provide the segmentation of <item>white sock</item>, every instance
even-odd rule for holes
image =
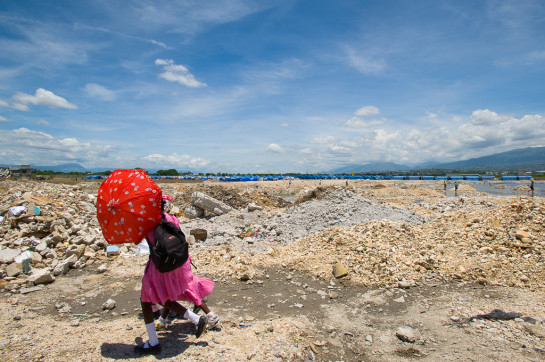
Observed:
[[[161,316],[160,315],[159,319],[158,319],[161,324],[167,324],[167,319],[166,319]]]
[[[186,311],[184,314],[184,318],[191,320],[194,324],[198,324],[200,317],[200,316],[192,312],[193,311],[186,310]]]
[[[155,324],[153,322],[151,323],[145,324],[146,329],[148,334],[149,340],[149,344],[150,346],[154,346],[158,344],[159,343],[158,338],[156,332]]]

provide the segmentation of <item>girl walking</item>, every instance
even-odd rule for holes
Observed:
[[[191,270],[191,256],[184,265],[170,272],[161,273],[150,259],[147,263],[142,281],[141,296],[141,306],[145,325],[149,339],[145,344],[134,347],[137,354],[157,354],[161,352],[161,347],[156,332],[152,306],[158,303],[164,306],[162,318],[157,322],[163,326],[166,324],[166,318],[170,309],[190,320],[195,326],[195,334],[198,339],[206,329],[209,323],[211,328],[220,322],[217,316],[203,303],[202,299],[211,293],[214,287],[213,281],[207,278],[202,278],[194,276]],[[179,304],[177,300],[184,300],[201,307],[208,316],[200,316]],[[162,208],[163,218],[179,227],[179,220],[174,216],[164,212],[165,201],[173,201],[172,197],[163,196]],[[154,229],[146,235],[151,248],[155,242]]]

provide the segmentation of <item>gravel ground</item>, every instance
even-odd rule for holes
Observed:
[[[544,261],[543,257],[545,208],[543,197],[530,198],[523,194],[512,197],[499,197],[477,192],[470,183],[462,183],[457,196],[443,192],[441,183],[374,181],[351,182],[347,188],[341,181],[280,181],[255,183],[195,184],[159,183],[165,193],[175,196],[174,206],[183,211],[192,191],[205,191],[237,209],[228,214],[191,220],[179,215],[184,231],[202,227],[208,231],[208,240],[193,244],[190,251],[197,267],[194,273],[212,278],[217,284],[208,304],[223,319],[221,330],[212,330],[196,340],[187,321],[175,318],[167,330],[158,334],[164,347],[162,355],[140,359],[199,360],[321,361],[446,360],[545,360]],[[137,359],[132,350],[135,343],[147,339],[142,320],[138,318],[140,281],[147,258],[131,246],[113,258],[93,258],[32,293],[2,291],[0,353],[2,360],[79,360],[84,361]],[[508,320],[478,318],[469,322],[470,317],[490,313],[493,309],[521,313]],[[96,193],[97,184],[85,184],[73,189],[74,198],[85,198],[77,192]],[[332,273],[332,265],[341,262],[349,275],[336,279]],[[22,185],[51,198],[44,185]],[[116,301],[115,309],[103,310],[102,305],[110,298]],[[8,193],[21,185],[10,185],[1,199],[10,200]],[[247,211],[250,203],[260,206],[261,210]]]

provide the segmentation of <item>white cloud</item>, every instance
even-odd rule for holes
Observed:
[[[280,126],[285,128],[286,127],[290,126],[289,125],[289,124],[285,122],[286,123],[282,123]]]
[[[490,125],[504,122],[509,121],[512,117],[505,115],[499,115],[495,112],[485,109],[486,110],[478,109],[480,110],[475,110],[472,114],[470,118],[472,124],[479,125]]]
[[[377,74],[382,72],[386,67],[386,62],[380,57],[373,53],[369,51],[366,52],[360,51],[348,46],[347,45],[344,49],[347,63],[363,74]]]
[[[354,116],[345,122],[345,125],[352,128],[364,128],[373,126],[382,125],[386,122],[384,119],[378,120],[372,120],[368,121],[358,117]]]
[[[5,122],[9,120],[1,115],[0,116],[0,121]]]
[[[179,83],[188,87],[195,88],[203,87],[207,86],[206,84],[198,81],[194,77],[185,66],[181,65],[176,65],[173,60],[161,59],[156,59],[155,64],[163,67],[163,73],[160,73],[158,76],[169,81]]]
[[[310,142],[312,144],[329,144],[334,143],[337,139],[336,137],[330,136],[327,136],[323,137],[317,137],[313,138]]]
[[[148,162],[146,166],[155,167],[173,167],[180,168],[178,167],[198,168],[206,166],[210,163],[210,161],[202,158],[197,157],[193,157],[187,154],[179,155],[176,153],[167,156],[160,154],[152,154],[141,158],[143,161]]]
[[[339,154],[344,155],[351,154],[351,149],[347,147],[342,146],[337,144],[333,144],[328,147],[328,152],[335,154]]]
[[[29,111],[28,104],[48,107],[51,108],[58,108],[75,109],[79,108],[76,105],[69,102],[64,98],[56,95],[52,92],[42,88],[38,88],[35,93],[35,95],[30,95],[25,93],[19,92],[12,96],[13,102],[12,107],[19,110],[25,111]]]
[[[375,115],[380,113],[379,109],[377,107],[373,106],[366,106],[359,109],[354,113],[356,117],[357,116],[360,116]]]
[[[71,162],[94,163],[99,165],[104,163],[109,160],[110,153],[114,147],[107,145],[103,146],[99,145],[94,145],[88,142],[82,142],[74,138],[56,138],[47,133],[35,131],[25,128],[20,128],[13,130],[8,130],[0,129],[0,143],[1,157],[3,162],[8,163],[20,164],[25,163],[46,165],[50,165]]]
[[[93,83],[87,83],[84,89],[86,93],[90,96],[94,98],[97,98],[106,101],[110,101],[115,100],[116,96],[115,92],[110,90],[103,86]]]
[[[9,104],[6,102],[0,99],[0,106],[3,107],[9,107]]]
[[[47,121],[43,119],[40,119],[36,121],[36,124],[43,125],[47,125],[51,124]]]
[[[274,143],[270,143],[266,148],[266,151],[276,153],[281,153],[285,152],[282,146],[279,145]]]
[[[313,152],[311,148],[305,148],[301,150],[300,149],[300,153],[304,155],[311,155]]]

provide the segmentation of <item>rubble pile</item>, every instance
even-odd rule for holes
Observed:
[[[352,281],[372,286],[394,286],[410,284],[426,279],[478,281],[482,284],[507,285],[533,289],[542,288],[542,281],[545,276],[545,237],[545,204],[542,199],[515,198],[490,212],[486,207],[473,209],[462,213],[456,210],[423,224],[373,220],[348,228],[330,228],[280,248],[272,259],[268,256],[260,256],[258,263],[269,264],[274,261],[278,264],[287,264],[297,269],[324,278],[332,278],[331,265],[341,261],[348,269]]]
[[[72,268],[84,268],[98,260],[107,260],[106,243],[102,236],[96,217],[96,194],[87,193],[79,186],[44,184],[29,182],[24,183],[9,181],[4,181],[2,185],[4,190],[0,198],[0,215],[3,219],[0,228],[0,274],[2,278],[0,283],[3,288],[15,292],[26,293],[39,289],[45,284],[53,282],[57,276],[65,274]],[[13,210],[22,212],[15,216]]]

